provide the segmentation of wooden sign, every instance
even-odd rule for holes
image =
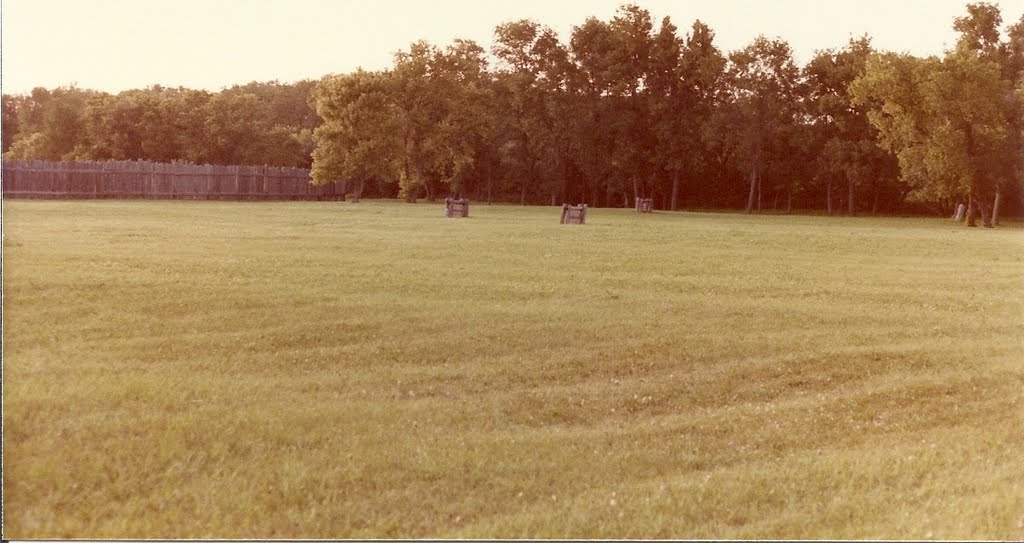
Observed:
[[[460,199],[446,198],[445,203],[445,217],[452,218],[463,218],[468,217],[468,210],[469,202],[465,199]]]
[[[560,223],[563,224],[585,224],[587,208],[587,204],[582,204],[575,206],[568,204],[563,204],[562,209]]]

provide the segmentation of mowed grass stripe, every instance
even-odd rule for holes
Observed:
[[[639,216],[628,210],[592,209],[585,226],[561,226],[555,208],[471,205],[470,219],[444,220],[440,205],[394,203],[34,202],[4,201],[4,528],[6,537],[750,537],[881,537],[1018,538],[1024,536],[1024,482],[1017,453],[1024,444],[1024,232],[1017,223],[995,230],[957,228],[942,220],[667,213]]]

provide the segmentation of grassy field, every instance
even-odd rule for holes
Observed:
[[[445,220],[440,205],[384,203],[3,202],[3,472],[4,538],[491,537],[854,538],[1024,538],[1024,233],[1019,224],[994,230],[957,227],[945,220],[660,213],[641,217],[627,210],[594,209],[584,226],[559,226],[557,208],[473,205],[470,219]]]

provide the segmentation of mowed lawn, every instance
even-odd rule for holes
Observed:
[[[559,208],[472,205],[470,219],[444,219],[440,204],[289,202],[7,201],[3,202],[3,534],[5,538],[489,537],[770,538],[1024,538],[1024,232],[1018,223],[994,230],[960,228],[948,220],[758,216],[592,209],[586,226],[558,225]]]

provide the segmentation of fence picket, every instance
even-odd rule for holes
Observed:
[[[344,185],[337,186],[341,182],[312,186],[309,169],[271,166],[227,166],[199,165],[181,161],[162,163],[146,161],[73,161],[9,160],[2,163],[2,193],[5,198],[86,198],[90,199],[107,198],[249,200],[332,200],[344,198]]]

